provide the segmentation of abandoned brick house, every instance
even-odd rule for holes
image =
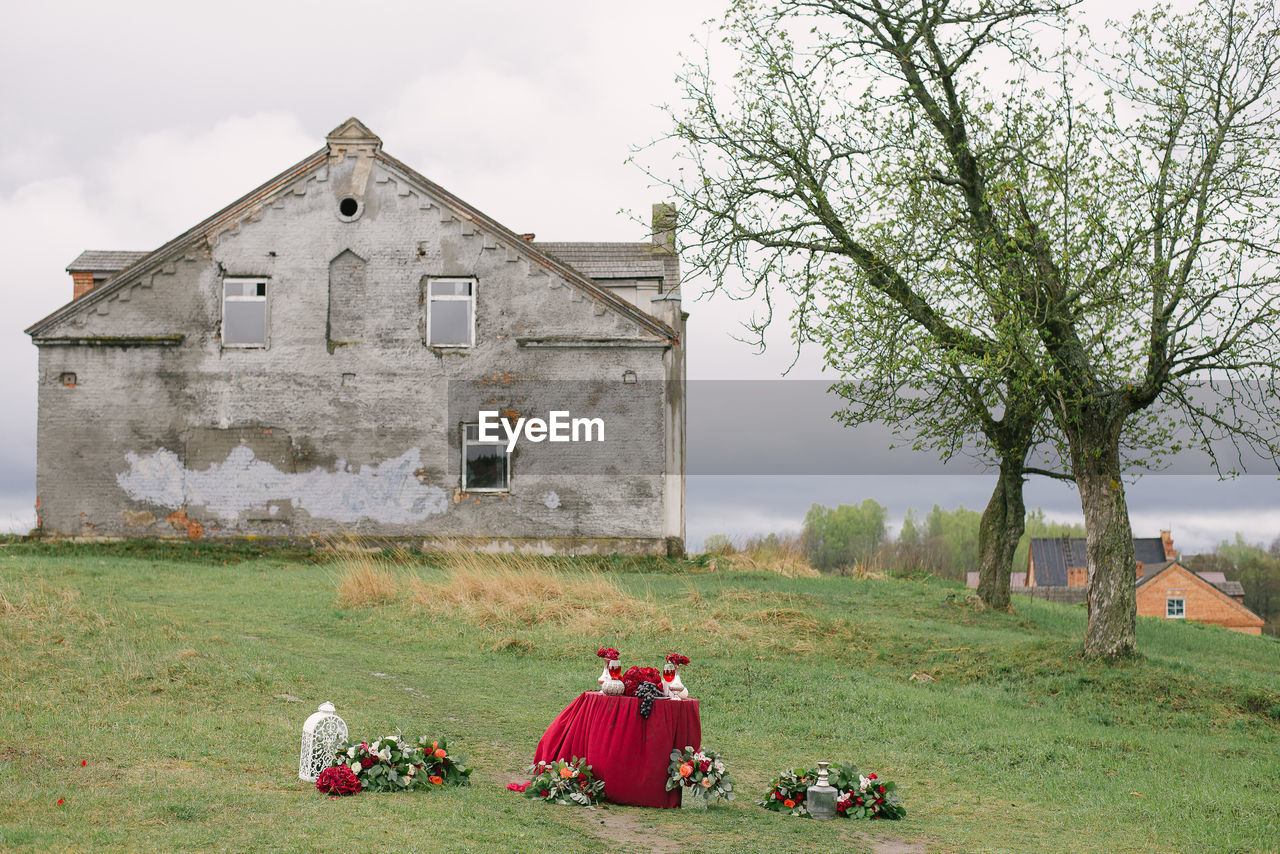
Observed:
[[[301,537],[349,531],[376,537],[443,539],[490,549],[656,552],[683,551],[685,358],[673,208],[656,204],[651,239],[635,243],[542,243],[511,231],[391,157],[366,127],[352,118],[330,133],[325,147],[153,252],[85,252],[68,267],[75,285],[72,301],[26,330],[39,349],[37,508],[39,529],[51,536]],[[572,436],[551,426],[557,412],[573,418]],[[511,444],[507,432],[527,420],[523,439]],[[486,411],[499,413],[497,426],[483,427]]]

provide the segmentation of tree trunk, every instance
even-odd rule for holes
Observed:
[[[1131,528],[1121,476],[1119,441],[1123,417],[1082,418],[1085,427],[1067,432],[1087,533],[1088,623],[1084,650],[1085,656],[1099,658],[1121,658],[1136,655],[1136,567]]]
[[[993,609],[1011,611],[1010,588],[1010,575],[1014,555],[1025,527],[1025,508],[1023,500],[1023,481],[1022,470],[1025,453],[1017,459],[1007,457],[1002,460],[999,478],[981,520],[979,535],[979,547],[980,559],[978,593],[984,604]]]

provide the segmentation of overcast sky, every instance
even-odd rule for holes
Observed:
[[[386,150],[517,232],[535,232],[540,240],[642,240],[646,232],[625,211],[644,216],[661,194],[627,158],[632,146],[660,137],[668,123],[657,105],[677,102],[680,54],[695,55],[718,38],[702,22],[721,14],[724,0],[658,0],[640,7],[598,2],[224,3],[213,5],[123,2],[9,4],[0,34],[0,244],[4,265],[0,283],[0,529],[27,530],[34,521],[36,350],[21,330],[70,299],[72,283],[64,268],[83,248],[151,250],[323,145],[324,134],[354,114],[383,139]],[[798,527],[810,502],[853,503],[875,496],[899,519],[907,507],[984,505],[991,481],[958,467],[945,474],[690,476],[688,521],[691,545],[711,533],[745,534]],[[1143,479],[1129,491],[1134,525],[1142,536],[1172,525],[1179,546],[1199,550],[1241,529],[1251,539],[1268,541],[1280,531],[1280,490],[1272,476],[1221,485],[1211,476],[1162,475]],[[722,300],[694,300],[697,282],[686,286],[690,378],[777,379],[792,360],[784,328],[765,357],[729,337],[750,307]],[[1058,519],[1079,518],[1078,500],[1068,487],[1036,484],[1028,497]],[[887,471],[913,471],[886,455],[884,434],[873,430],[842,438],[840,452],[888,459]],[[744,458],[778,440],[775,434],[753,438],[750,426],[737,418],[724,429],[738,436]],[[1084,9],[1094,27],[1138,4],[1087,0]],[[690,435],[691,471],[715,470],[697,459],[712,446]],[[805,355],[790,377],[821,377],[815,359]],[[691,417],[715,424],[715,407],[690,400]]]

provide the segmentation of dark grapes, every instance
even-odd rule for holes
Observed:
[[[649,682],[645,682],[640,684],[636,691],[635,696],[641,700],[639,712],[642,718],[647,720],[651,713],[654,701],[654,699],[661,696],[661,690],[655,685]]]

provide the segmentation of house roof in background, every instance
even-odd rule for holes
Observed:
[[[1067,586],[1067,571],[1070,566],[1074,566],[1071,555],[1073,550],[1071,538],[1032,538],[1030,544],[1030,559],[1035,571],[1036,586]]]
[[[124,269],[132,265],[150,253],[146,251],[102,250],[85,250],[66,267],[67,272],[116,272]]]
[[[1163,543],[1160,537],[1153,538],[1134,538],[1133,542],[1136,560],[1145,564],[1163,563],[1167,561]]]
[[[1083,538],[1060,537],[1056,538],[1032,538],[1030,545],[1031,559],[1034,565],[1037,586],[1066,586],[1068,581],[1067,570],[1087,567],[1087,540]],[[1144,564],[1147,575],[1152,573],[1151,566],[1159,564],[1161,570],[1171,562],[1166,559],[1162,538],[1133,538],[1135,560]]]

